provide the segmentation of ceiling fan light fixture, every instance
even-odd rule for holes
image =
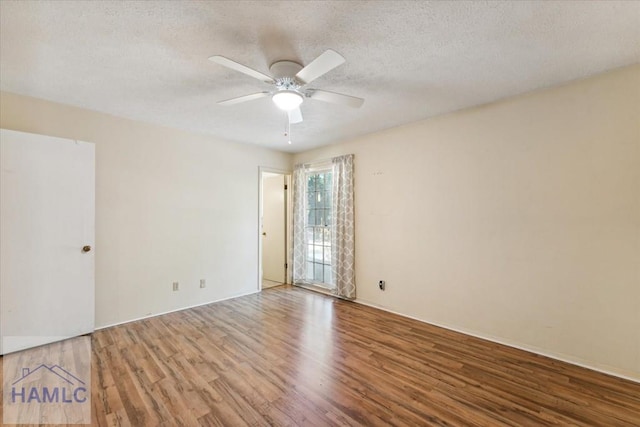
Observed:
[[[275,93],[272,97],[272,99],[276,106],[282,110],[287,111],[293,110],[299,107],[303,100],[302,95],[295,91],[289,90],[282,90]]]

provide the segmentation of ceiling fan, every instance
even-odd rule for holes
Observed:
[[[278,61],[270,65],[269,69],[272,76],[265,74],[220,55],[211,56],[209,60],[274,86],[270,91],[264,91],[220,101],[218,105],[232,105],[270,96],[277,107],[288,113],[289,123],[299,123],[303,120],[300,106],[306,98],[358,108],[363,104],[364,99],[343,94],[316,89],[308,88],[308,84],[345,62],[344,57],[329,48],[310,63],[305,66],[293,61],[285,60]]]

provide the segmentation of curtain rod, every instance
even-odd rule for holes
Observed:
[[[301,163],[297,163],[305,166],[309,166],[326,163],[332,162],[334,158],[340,157],[343,156],[354,155],[352,154],[343,154],[345,155],[340,155],[329,158],[325,158],[317,160],[314,160],[310,162]]]

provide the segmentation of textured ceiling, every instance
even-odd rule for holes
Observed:
[[[4,1],[0,2],[0,86],[2,90],[65,103],[133,119],[213,135],[220,138],[254,144],[285,151],[301,151],[359,135],[569,81],[640,61],[640,1],[499,2],[357,1],[316,2],[310,1],[275,2],[105,1]],[[269,97],[233,106],[218,106],[216,101],[264,90],[270,86],[206,60],[217,53],[266,73],[271,62],[288,58],[306,64],[328,48],[338,51],[348,62],[313,82],[312,87],[366,98],[360,110],[306,99],[302,107],[305,122],[291,126],[293,143],[290,147],[283,136],[286,115],[275,108]]]

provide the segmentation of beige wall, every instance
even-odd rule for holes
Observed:
[[[96,143],[96,323],[98,327],[256,291],[258,287],[258,212],[259,166],[288,170],[290,166],[290,155],[259,148],[231,143],[208,137],[119,118],[99,113],[8,93],[0,93],[0,127],[20,131],[77,139]],[[180,281],[180,291],[172,292],[172,281]],[[199,289],[200,278],[207,279],[207,288]]]
[[[294,156],[297,162],[355,152],[358,300],[433,323],[640,380],[640,75],[639,65],[560,87],[366,136],[346,143]],[[258,165],[287,171],[291,156],[7,93],[0,94],[0,127],[95,142],[97,155],[96,306],[98,327],[255,291],[258,278]],[[385,293],[376,288],[379,279],[388,281]],[[180,281],[181,291],[171,292],[172,281]],[[198,288],[199,278],[207,279],[207,289]]]
[[[355,152],[357,263],[358,300],[430,322],[640,380],[640,66],[634,66],[559,87],[393,129],[296,156],[295,163]],[[388,281],[385,293],[376,287],[379,279]]]

